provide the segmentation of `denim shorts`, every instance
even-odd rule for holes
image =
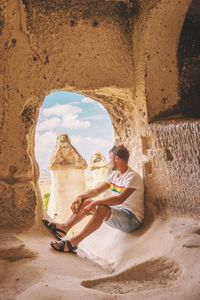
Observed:
[[[124,232],[131,232],[137,229],[141,224],[141,223],[132,212],[128,209],[124,207],[120,206],[115,206],[110,207],[111,209],[111,215],[108,220],[105,220],[105,223],[114,228],[120,230]]]

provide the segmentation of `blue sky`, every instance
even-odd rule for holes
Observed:
[[[43,105],[40,110],[40,113],[36,129],[36,136],[35,140],[36,144],[36,160],[38,161],[40,168],[47,169],[51,155],[54,149],[57,135],[60,134],[68,134],[73,144],[82,156],[89,162],[92,154],[98,151],[102,152],[108,160],[108,152],[113,143],[113,136],[111,120],[107,112],[101,104],[89,98],[79,94],[64,92],[54,92],[45,97]]]

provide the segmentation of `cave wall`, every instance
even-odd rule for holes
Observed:
[[[189,66],[188,57],[190,54],[190,62],[193,61],[188,68],[195,73],[193,68],[197,59],[196,51],[187,51],[184,54],[179,50],[183,43],[183,37],[188,30],[188,14],[191,15],[191,7],[196,7],[195,21],[200,14],[198,9],[199,5],[196,1],[158,1],[156,5],[150,9],[144,9],[140,17],[136,23],[133,38],[133,45],[138,45],[134,52],[135,72],[136,80],[135,84],[136,88],[136,97],[141,99],[137,103],[137,107],[142,106],[143,114],[146,106],[147,121],[148,125],[143,125],[140,130],[141,148],[141,160],[143,163],[143,172],[146,190],[146,202],[153,207],[154,212],[164,215],[186,215],[199,216],[200,211],[199,207],[200,189],[198,188],[200,184],[200,149],[199,128],[200,123],[197,117],[200,111],[196,104],[196,114],[191,118],[187,118],[182,108],[183,101],[190,103],[191,99],[188,94],[183,96],[183,90],[182,79],[187,84],[193,81],[196,88],[197,77],[195,77],[196,81],[190,78],[188,71],[186,76],[183,75],[179,62],[184,60]],[[196,98],[194,99],[199,99],[200,95],[196,90],[191,88]],[[184,48],[191,48],[188,40],[184,41]],[[195,46],[194,50],[198,47],[195,38],[193,42]],[[197,34],[193,31],[193,36],[190,37],[190,41]],[[140,34],[142,32],[142,39]]]
[[[34,154],[34,138],[39,110],[45,96],[51,91],[56,90],[75,91],[92,97],[104,105],[110,115],[115,133],[116,141],[125,143],[131,152],[131,165],[145,176],[146,194],[147,203],[153,204],[154,210],[160,213],[198,215],[199,190],[197,190],[199,170],[199,123],[198,119],[159,120],[164,117],[173,116],[180,109],[180,85],[177,52],[181,33],[191,1],[125,1],[107,1],[21,0],[0,0],[0,53],[1,59],[0,70],[0,166],[0,226],[30,227],[41,214],[41,198],[38,186],[39,171]],[[167,63],[170,69],[163,70]]]
[[[197,0],[193,0],[189,7],[181,33],[178,51],[179,75],[180,96],[180,100],[181,108],[183,115],[187,117],[200,118],[200,100],[199,102],[200,94],[200,29],[200,2]]]

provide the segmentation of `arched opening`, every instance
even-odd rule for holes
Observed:
[[[61,206],[57,207],[56,201],[62,201],[62,207],[67,204],[70,208],[70,203],[64,203],[62,198],[73,201],[76,194],[85,189],[93,187],[93,183],[97,183],[104,178],[99,178],[95,181],[95,176],[98,177],[98,174],[94,173],[95,166],[91,167],[91,160],[92,156],[100,153],[100,160],[104,158],[104,169],[108,161],[108,152],[113,143],[112,124],[106,109],[99,103],[88,97],[76,93],[56,91],[45,97],[44,102],[41,108],[36,130],[35,141],[35,149],[36,159],[39,165],[40,171],[40,175],[39,184],[43,201],[43,207],[54,220],[61,222],[66,214],[61,212]],[[69,184],[74,191],[69,192],[68,187]],[[80,161],[84,162],[80,166]],[[79,160],[78,164],[76,159]]]
[[[187,13],[181,34],[179,47],[178,54],[179,65],[180,87],[180,102],[182,114],[187,117],[200,118],[200,62],[199,58],[200,42],[200,2],[197,0],[193,0]]]
[[[149,1],[99,1],[95,0],[83,1],[48,0],[44,1],[23,0],[21,1],[4,1],[0,7],[1,59],[1,73],[0,81],[1,95],[0,130],[1,179],[0,190],[1,213],[0,223],[5,231],[5,238],[1,239],[1,253],[9,262],[5,264],[1,262],[2,292],[3,298],[14,298],[25,299],[42,297],[61,298],[66,294],[70,298],[79,299],[81,294],[84,299],[103,297],[118,297],[112,292],[120,291],[122,283],[127,292],[130,286],[138,287],[134,295],[128,294],[128,298],[138,299],[138,292],[143,299],[164,297],[179,298],[198,298],[197,259],[199,243],[197,218],[199,214],[199,163],[199,120],[153,122],[168,116],[174,116],[179,97],[179,71],[177,65],[177,50],[181,31],[188,8],[192,1],[157,0]],[[50,237],[43,234],[40,215],[40,198],[38,186],[38,172],[34,150],[35,128],[40,105],[43,101],[45,93],[54,90],[64,90],[77,91],[98,101],[104,105],[111,116],[116,138],[127,146],[131,153],[130,165],[137,170],[141,170],[142,161],[145,161],[146,184],[147,190],[146,199],[159,214],[168,214],[171,218],[157,218],[146,231],[125,235],[118,232],[108,235],[107,244],[104,231],[99,239],[99,245],[92,243],[101,253],[94,251],[97,256],[106,260],[109,268],[114,268],[119,277],[109,278],[105,276],[107,296],[80,287],[80,279],[103,277],[102,270],[89,268],[89,261],[75,260],[70,256],[60,255],[51,252],[48,248]],[[27,232],[28,238],[23,240],[30,250],[38,253],[38,258],[20,262],[15,259],[29,255],[23,244],[17,242],[17,251],[14,251],[15,239],[12,232],[22,226]],[[132,17],[127,8],[133,6],[133,2],[140,4],[138,16]],[[34,223],[37,215],[37,229],[27,231]],[[115,284],[110,292],[110,282]],[[137,273],[142,276],[130,276]],[[181,268],[185,274],[180,274]],[[149,126],[148,121],[154,123]]]

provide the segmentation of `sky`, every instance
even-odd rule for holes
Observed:
[[[39,118],[36,129],[35,144],[35,149],[36,159],[41,169],[48,169],[50,159],[55,147],[57,135],[62,134],[67,134],[71,140],[73,145],[83,157],[89,163],[92,154],[99,151],[108,159],[108,152],[113,144],[113,131],[111,121],[107,111],[101,104],[89,98],[79,94],[67,92],[54,92],[45,97],[43,105],[40,110]]]

